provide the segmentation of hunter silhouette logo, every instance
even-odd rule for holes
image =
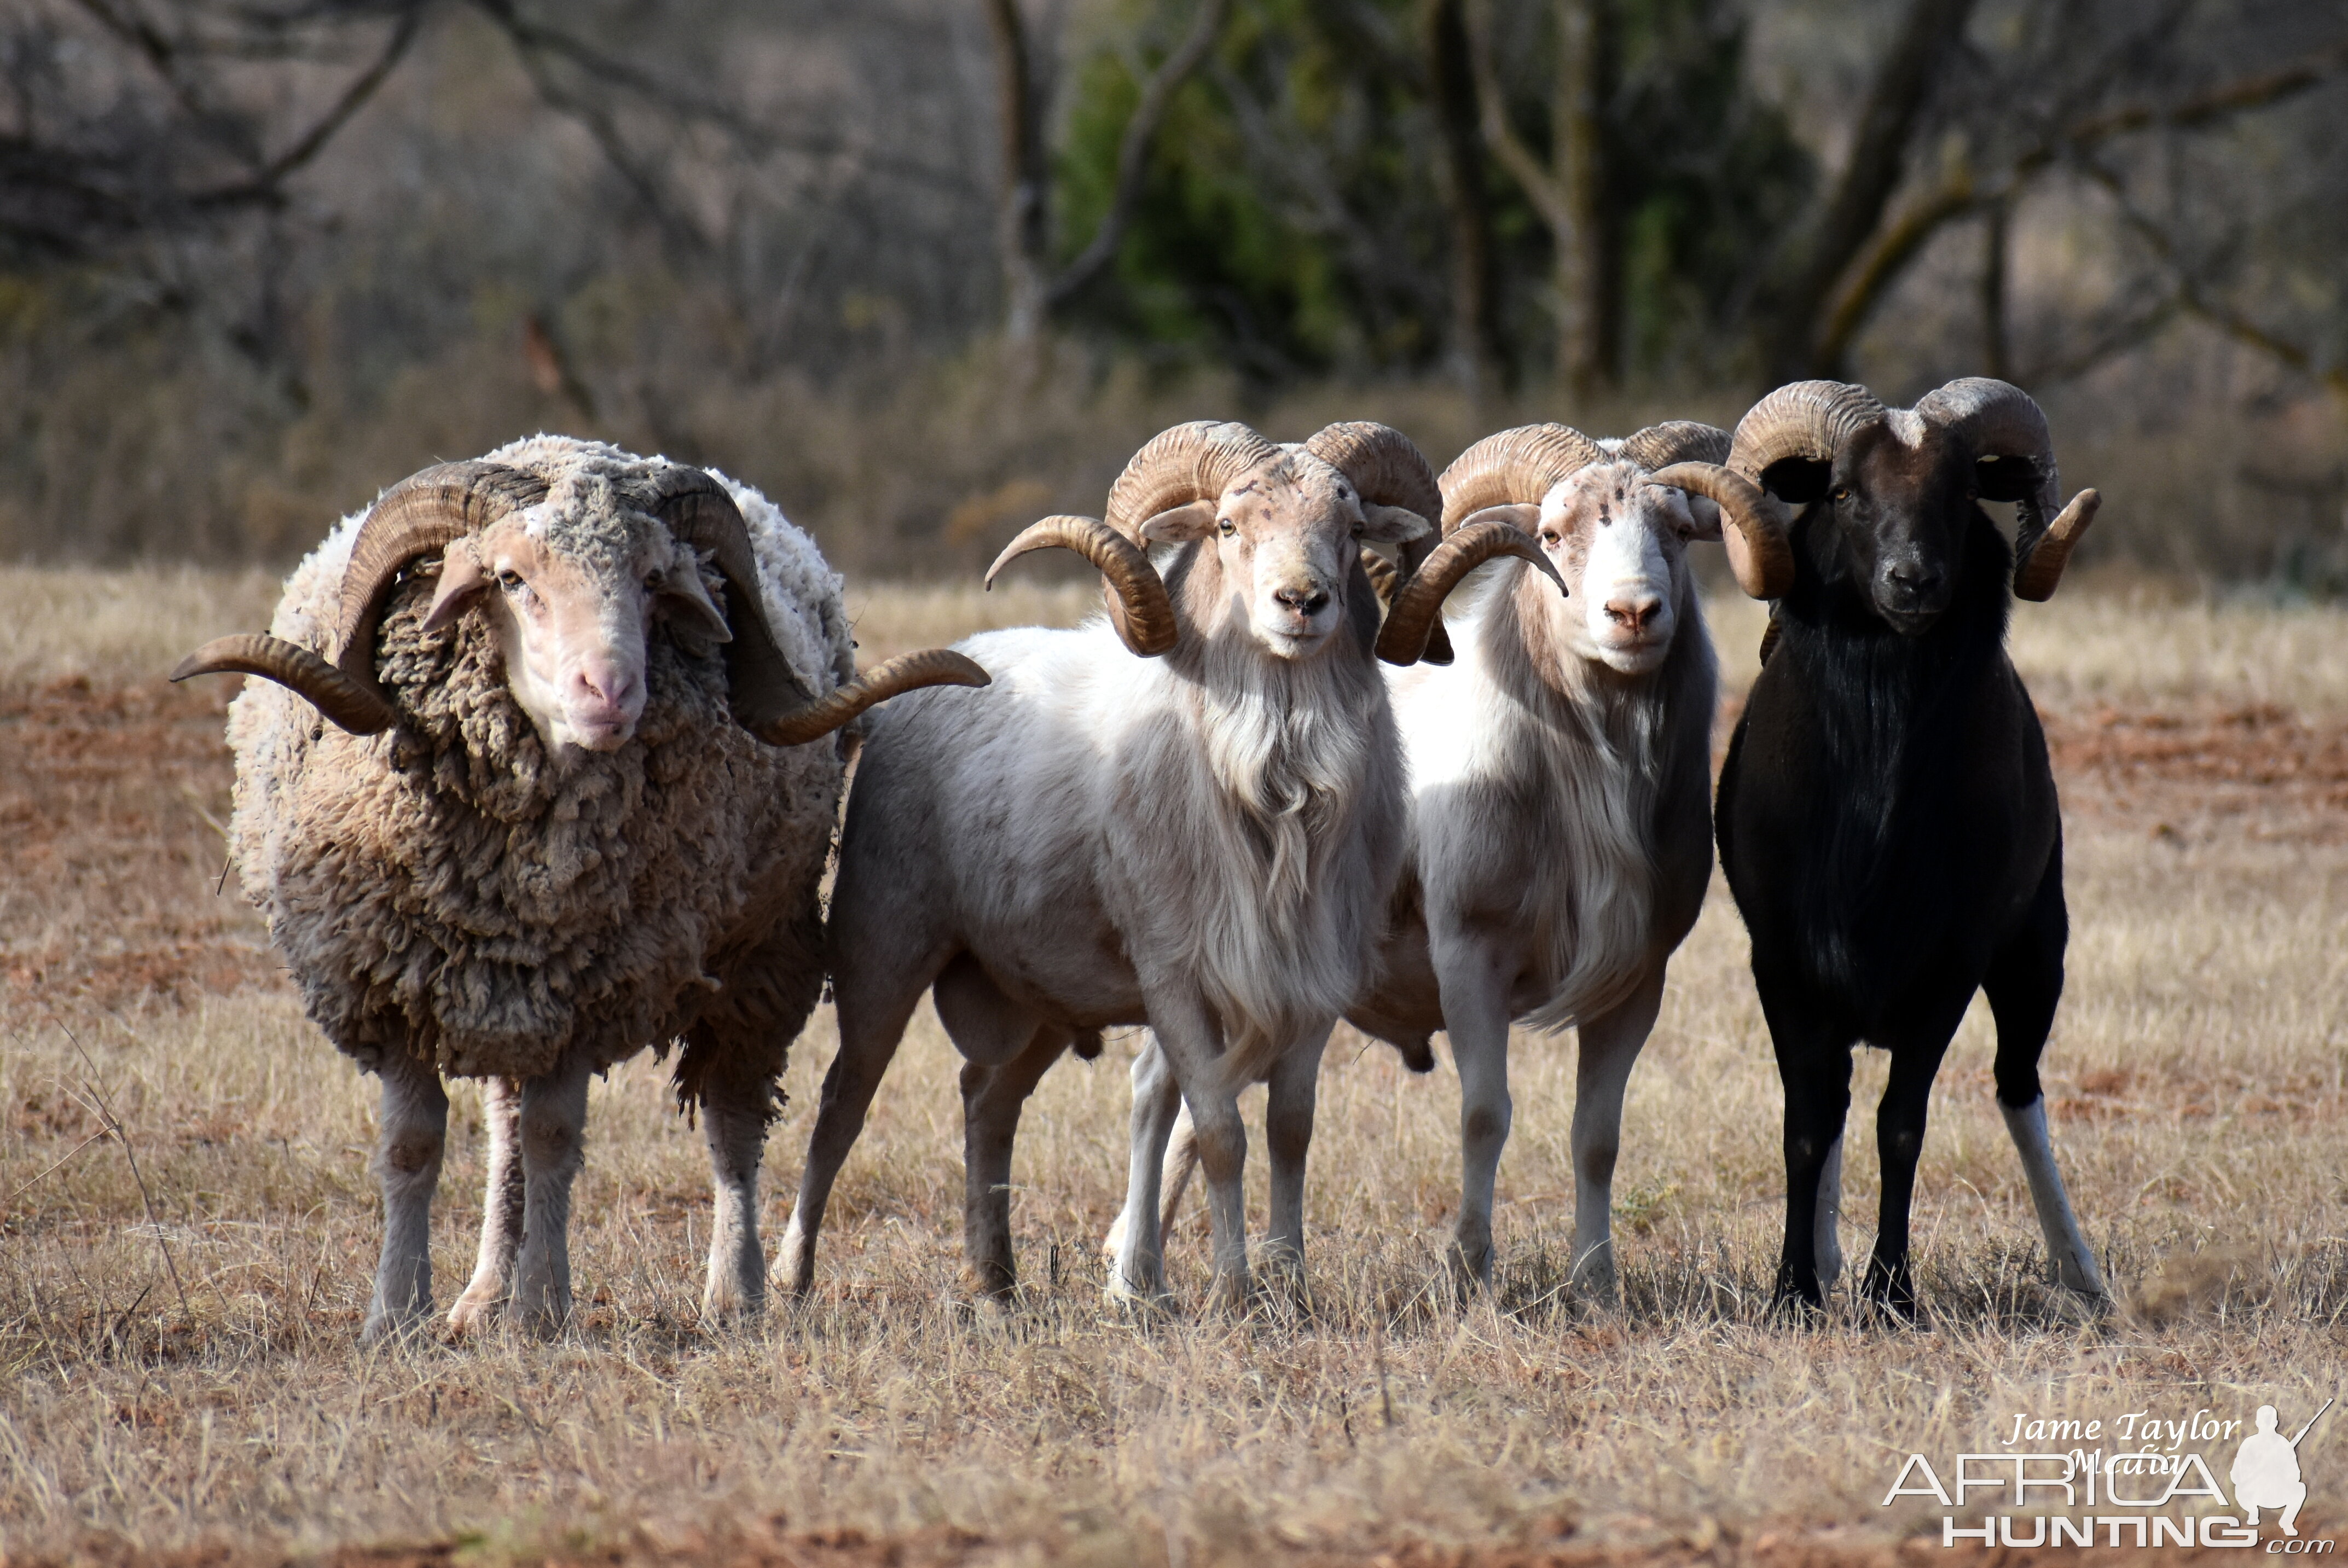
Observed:
[[[2278,1524],[2286,1536],[2297,1537],[2296,1517],[2308,1494],[2300,1472],[2298,1446],[2335,1401],[2329,1399],[2296,1436],[2285,1440],[2278,1430],[2278,1412],[2272,1405],[2260,1405],[2256,1413],[2256,1431],[2243,1440],[2229,1473],[2246,1527],[2256,1528],[2260,1509],[2280,1510]]]

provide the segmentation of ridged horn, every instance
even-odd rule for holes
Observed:
[[[726,619],[732,640],[722,645],[727,668],[730,705],[738,723],[763,739],[768,727],[794,719],[818,699],[783,656],[766,617],[755,556],[746,522],[729,493],[705,470],[672,465],[654,472],[643,508],[664,523],[676,540],[708,554],[726,587]]]
[[[1504,522],[1488,521],[1463,526],[1446,538],[1417,572],[1403,584],[1377,639],[1376,655],[1387,663],[1406,666],[1419,661],[1447,597],[1470,571],[1504,554],[1526,560],[1549,576],[1564,594],[1567,590],[1562,579],[1531,536]]]
[[[2059,477],[2047,422],[2041,407],[2023,389],[1995,378],[1972,377],[1952,381],[1919,400],[1915,412],[1920,418],[1959,434],[1972,448],[1975,458],[2021,458],[2030,465],[2034,487],[2015,499],[2017,517],[2013,587],[2017,598],[2043,601],[2055,590],[2070,552],[2094,518],[2101,499],[2095,491],[2084,491],[2055,516],[2060,500]]]
[[[210,641],[174,668],[168,678],[175,682],[206,673],[240,673],[260,676],[285,686],[312,703],[326,718],[346,732],[367,736],[390,728],[397,720],[396,710],[376,691],[364,687],[314,651],[265,633],[240,633]]]
[[[1646,482],[1702,495],[1716,503],[1724,520],[1723,539],[1733,572],[1741,589],[1755,599],[1777,599],[1792,591],[1797,569],[1788,535],[1790,518],[1786,505],[1736,469],[1712,462],[1688,461],[1673,464],[1652,474]]]
[[[1169,592],[1140,543],[1098,518],[1057,514],[1031,525],[1007,544],[985,574],[985,584],[990,589],[996,575],[1015,558],[1038,550],[1063,547],[1082,555],[1102,574],[1112,624],[1129,650],[1139,657],[1158,657],[1172,651],[1179,640],[1179,626]],[[1169,503],[1179,506],[1199,497],[1192,496]]]
[[[383,493],[360,527],[343,578],[335,659],[344,674],[390,705],[376,674],[376,642],[381,617],[401,574],[410,564],[544,498],[547,484],[533,475],[505,465],[471,460],[428,466]]]
[[[1725,464],[1733,441],[1729,432],[1699,422],[1680,420],[1665,422],[1642,429],[1621,443],[1623,455],[1649,470],[1660,469],[1686,460]]]
[[[943,685],[983,687],[991,684],[989,673],[973,661],[952,649],[930,649],[898,656],[818,700],[752,731],[762,742],[779,746],[799,745],[817,740],[848,724],[870,707],[891,697],[922,687]]]
[[[1494,434],[1474,444],[1445,470],[1439,482],[1443,499],[1442,528],[1447,537],[1475,512],[1495,505],[1539,504],[1552,487],[1584,466],[1605,459],[1604,450],[1595,441],[1570,426],[1553,423],[1523,426]]]
[[[1416,574],[1439,543],[1444,499],[1439,482],[1421,450],[1401,431],[1375,421],[1352,421],[1329,424],[1304,443],[1305,450],[1334,466],[1349,479],[1365,502],[1406,508],[1426,519],[1431,527],[1430,534],[1399,546],[1401,579],[1406,582]],[[1420,655],[1428,662],[1447,666],[1455,655],[1438,615]]]
[[[1170,427],[1144,445],[1128,464],[1110,489],[1105,518],[1107,526],[1139,547],[1141,525],[1161,512],[1201,499],[1216,500],[1241,474],[1280,455],[1280,448],[1249,426],[1238,422],[1195,421]]]
[[[1862,386],[1830,381],[1816,380],[1788,384],[1768,394],[1738,421],[1726,464],[1756,483],[1772,464],[1792,456],[1828,461],[1855,433],[1886,417],[1885,406]]]
[[[427,467],[383,493],[360,526],[344,572],[333,661],[308,649],[266,634],[245,634],[215,640],[184,661],[171,674],[174,682],[202,673],[242,672],[277,682],[300,694],[339,727],[360,735],[381,733],[397,722],[397,710],[376,677],[376,636],[383,611],[402,571],[413,561],[543,497],[546,486],[532,476],[507,466],[470,460]]]

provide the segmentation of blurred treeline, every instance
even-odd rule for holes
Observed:
[[[1091,511],[1135,445],[1176,418],[1241,415],[1292,440],[1331,417],[1387,417],[1443,462],[1477,435],[1530,418],[1561,418],[1602,435],[1669,415],[1731,422],[1761,389],[1803,374],[1855,378],[1901,402],[1956,374],[2004,374],[2048,405],[2068,481],[2106,490],[2104,559],[2327,593],[2348,585],[2348,12],[2330,0],[11,0],[0,18],[0,558],[285,559],[401,475],[547,427],[718,465],[768,489],[851,572],[961,574],[1041,511]]]

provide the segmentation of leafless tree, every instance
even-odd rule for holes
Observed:
[[[1052,77],[1039,58],[1039,45],[1018,0],[985,0],[997,67],[999,137],[1003,166],[997,241],[1004,280],[1005,334],[1014,343],[1031,343],[1044,332],[1053,314],[1111,263],[1132,222],[1147,176],[1150,149],[1179,89],[1207,60],[1229,16],[1230,0],[1199,0],[1187,33],[1148,77],[1121,138],[1110,201],[1094,233],[1067,262],[1057,265],[1049,138]]]

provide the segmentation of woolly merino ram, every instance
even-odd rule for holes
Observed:
[[[1367,977],[1403,845],[1404,772],[1387,698],[1372,655],[1417,659],[1443,596],[1469,569],[1498,553],[1540,554],[1518,529],[1487,523],[1427,553],[1440,496],[1424,459],[1404,436],[1381,425],[1334,425],[1303,446],[1278,446],[1242,425],[1198,423],[1169,429],[1141,448],[1111,490],[1106,520],[1054,517],[1023,532],[994,563],[1052,546],[1082,552],[1107,578],[1108,619],[1078,630],[996,631],[963,645],[997,674],[994,688],[965,702],[917,697],[874,724],[848,811],[829,927],[840,1033],[778,1270],[798,1291],[811,1285],[816,1238],[834,1179],[924,989],[964,1059],[967,1264],[978,1287],[1000,1295],[1014,1287],[1007,1183],[1019,1110],[1044,1071],[1067,1049],[1096,1055],[1102,1028],[1148,1022],[1171,1070],[1137,1098],[1135,1115],[1172,1121],[1177,1087],[1194,1112],[1214,1225],[1214,1295],[1234,1304],[1249,1290],[1241,1183],[1246,1145],[1235,1097],[1244,1084],[1269,1077],[1272,1211],[1266,1256],[1285,1273],[1302,1271],[1302,1187],[1319,1055],[1332,1023]],[[1382,632],[1361,541],[1395,543],[1415,570]],[[1118,1262],[1113,1294],[1164,1296],[1154,1230]],[[1156,1163],[1133,1176],[1155,1210]],[[1162,576],[1145,550],[1153,542],[1174,547]]]
[[[567,1316],[569,1187],[581,1163],[588,1077],[643,1050],[681,1041],[674,1080],[681,1104],[699,1109],[714,1165],[716,1211],[704,1309],[714,1317],[758,1306],[764,1279],[754,1208],[758,1163],[786,1053],[823,984],[819,890],[845,768],[839,745],[815,743],[877,701],[920,684],[984,684],[985,673],[956,653],[913,653],[856,681],[839,584],[810,541],[757,492],[715,474],[590,443],[542,436],[417,474],[340,524],[290,579],[269,634],[218,639],[174,672],[260,674],[232,706],[228,733],[238,769],[232,838],[246,893],[263,910],[317,1025],[383,1085],[379,1154],[386,1235],[363,1335],[370,1340],[430,1313],[429,1210],[446,1138],[445,1075],[485,1079],[490,1138],[488,1209],[475,1276],[450,1315],[462,1330],[508,1300],[523,1325],[550,1331]]]
[[[1526,566],[1503,563],[1459,630],[1457,661],[1392,671],[1386,676],[1411,774],[1410,852],[1374,982],[1345,1011],[1356,1027],[1395,1044],[1414,1069],[1431,1067],[1430,1034],[1445,1030],[1460,1078],[1463,1190],[1450,1263],[1464,1283],[1491,1283],[1494,1179],[1513,1116],[1507,1073],[1512,1020],[1546,1032],[1578,1025],[1580,1061],[1571,1132],[1576,1192],[1572,1276],[1576,1288],[1610,1300],[1619,1293],[1611,1240],[1611,1190],[1626,1081],[1658,1013],[1668,961],[1697,917],[1710,873],[1709,738],[1715,701],[1715,667],[1686,552],[1689,540],[1723,538],[1712,503],[1644,483],[1652,470],[1691,457],[1724,458],[1730,436],[1707,425],[1676,421],[1605,442],[1557,424],[1503,431],[1474,445],[1442,476],[1445,533],[1501,520],[1534,535],[1570,590],[1562,601]],[[1739,535],[1726,540],[1740,582],[1757,596],[1782,589],[1791,562]],[[1187,1126],[1178,1122],[1167,1156],[1161,1234],[1196,1160]],[[1117,1245],[1133,1224],[1128,1213],[1109,1237]]]

